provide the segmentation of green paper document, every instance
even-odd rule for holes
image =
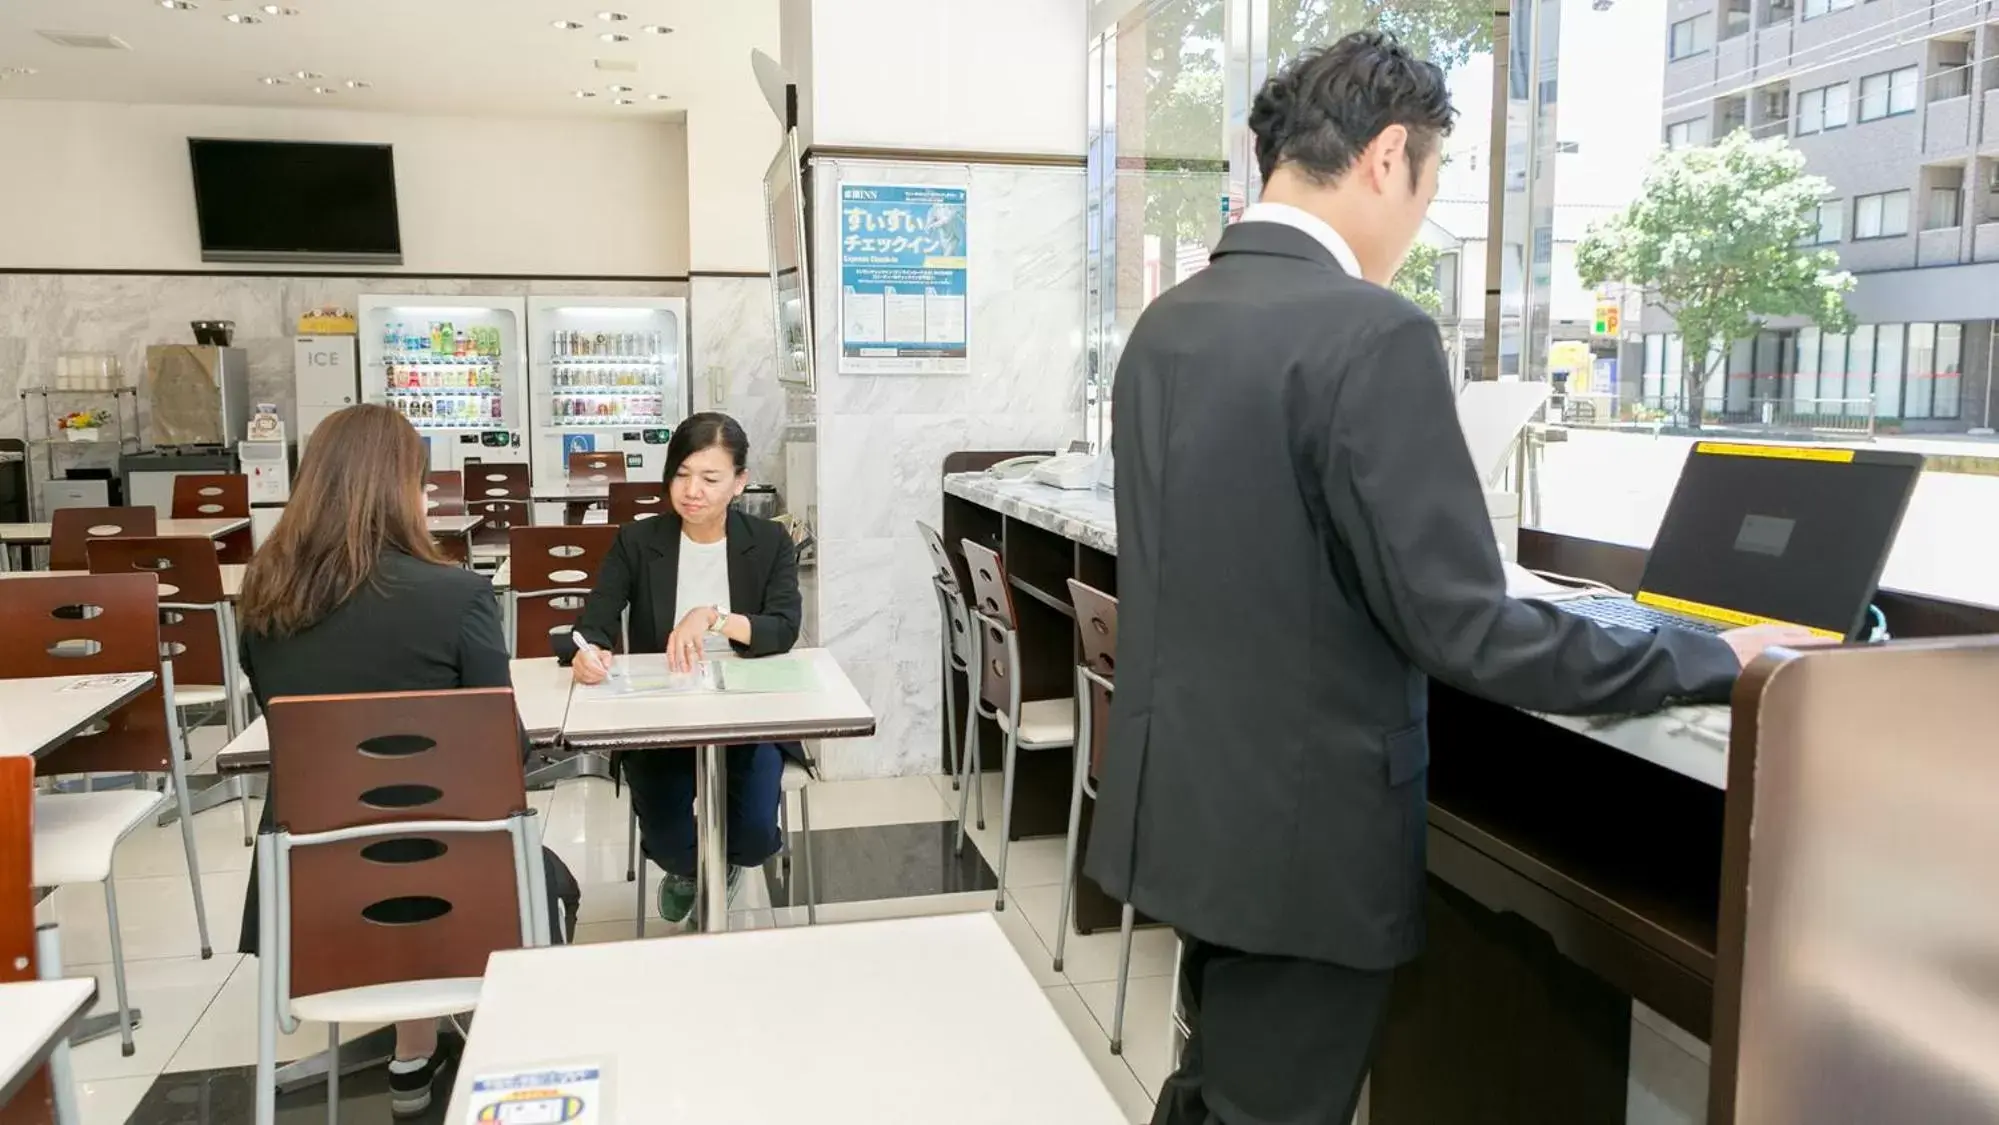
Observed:
[[[717,661],[709,665],[714,674],[716,689],[726,692],[765,693],[804,693],[818,690],[819,684],[812,662],[807,658],[791,656],[774,656],[766,658]]]

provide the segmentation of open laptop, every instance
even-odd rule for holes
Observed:
[[[1671,627],[1711,633],[1765,622],[1798,625],[1824,636],[1852,640],[1862,637],[1875,590],[1924,463],[1919,453],[1700,441],[1692,448],[1657,535],[1636,596],[1586,597],[1557,603],[1562,610],[1604,623],[1647,629]]]

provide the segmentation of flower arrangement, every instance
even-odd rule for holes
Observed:
[[[57,421],[57,428],[62,431],[70,441],[96,441],[100,430],[110,419],[108,412],[102,409],[93,410],[72,412],[61,416]]]

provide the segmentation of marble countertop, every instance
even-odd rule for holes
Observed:
[[[944,475],[943,492],[1001,512],[1005,515],[1107,553],[1116,554],[1117,544],[1114,496],[1108,489],[1066,490],[1025,480],[999,480],[982,471]]]

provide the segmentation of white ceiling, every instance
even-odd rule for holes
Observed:
[[[294,15],[266,15],[265,0],[189,0],[192,10],[171,10],[157,0],[0,0],[0,98],[342,109],[493,116],[585,115],[597,118],[676,118],[705,91],[740,90],[751,47],[776,48],[754,38],[774,0],[282,0]],[[129,50],[67,48],[43,38],[42,31],[116,36]],[[600,69],[599,60],[637,66],[637,71]],[[630,17],[616,23],[598,18],[607,9]],[[556,19],[583,23],[579,30],[557,30]],[[672,35],[648,34],[648,24],[674,28]],[[604,43],[605,33],[629,35],[627,43]],[[256,24],[230,23],[231,13],[257,18]],[[286,85],[265,85],[265,77],[284,77]],[[631,85],[632,93],[613,92],[612,85]],[[324,76],[298,80],[299,70]]]

